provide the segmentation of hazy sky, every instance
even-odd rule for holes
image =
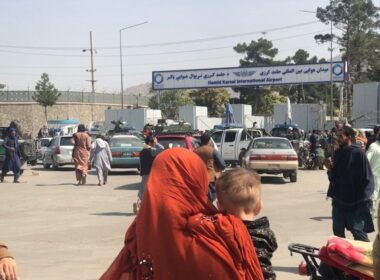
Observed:
[[[328,32],[329,27],[319,22],[291,28],[289,26],[317,21],[314,14],[301,12],[300,10],[315,11],[318,6],[326,6],[329,0],[202,0],[183,1],[165,0],[31,0],[0,0],[0,83],[4,83],[11,90],[33,89],[42,72],[47,72],[59,90],[90,90],[90,73],[85,71],[90,68],[90,53],[81,50],[89,47],[89,31],[93,31],[94,42],[97,53],[95,57],[97,83],[96,90],[100,92],[120,92],[119,30],[124,27],[147,21],[148,23],[122,32],[124,75],[124,85],[127,87],[151,81],[151,72],[155,70],[165,70],[238,66],[240,56],[233,51],[232,47],[240,42],[249,42],[263,36],[271,40],[279,50],[279,59],[293,54],[298,48],[302,48],[319,57],[329,57],[328,46],[316,44],[313,38],[315,33]],[[243,34],[252,33],[248,35],[216,40],[205,40],[200,42],[147,46],[152,44],[195,40]],[[373,0],[376,5],[380,6],[380,0]],[[273,30],[262,35],[260,31]],[[339,53],[335,49],[334,56]]]

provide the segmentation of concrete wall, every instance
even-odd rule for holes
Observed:
[[[212,130],[216,124],[217,125],[218,125],[222,123],[224,119],[220,118],[203,116],[198,116],[200,117],[196,117],[196,124],[194,127],[194,128],[199,130],[202,131]]]
[[[134,127],[138,130],[142,131],[145,125],[149,123],[149,124],[156,125],[158,120],[162,118],[161,110],[156,110],[144,108],[139,108],[135,109],[121,109],[107,110],[104,112],[105,116],[105,126],[106,130],[111,130],[115,126],[110,122],[119,120],[127,122],[130,125]]]
[[[292,124],[298,124],[299,128],[307,131],[315,129],[323,129],[326,121],[326,104],[291,104],[292,112]],[[274,124],[282,124],[290,121],[287,121],[287,104],[274,104]]]
[[[179,119],[187,122],[190,123],[193,128],[202,130],[213,129],[213,124],[211,128],[207,128],[205,129],[205,127],[209,127],[211,124],[208,123],[207,119],[208,113],[208,109],[207,107],[199,106],[180,106],[179,109]],[[202,118],[206,120],[198,120],[198,118]]]
[[[376,124],[380,123],[380,83],[372,82],[374,83],[366,83],[358,84],[354,85],[353,98],[353,118],[355,121],[355,127],[366,127],[367,125]]]
[[[210,130],[216,125],[222,124],[225,118],[212,118],[208,117],[207,107],[197,106],[180,106],[179,109],[179,117],[180,119],[190,123],[194,129],[197,129],[201,131]],[[273,128],[272,118],[268,117],[260,116],[252,116],[252,106],[244,104],[232,104],[232,109],[235,121],[240,124],[248,128],[252,127],[253,123],[256,122],[256,127],[260,128],[264,128],[268,131]]]
[[[0,126],[7,126],[13,120],[19,121],[24,132],[31,132],[33,136],[37,135],[38,131],[45,122],[44,109],[42,106],[32,102],[26,103],[17,102],[11,103],[9,102],[0,103]],[[94,104],[94,105],[83,103],[59,103],[54,106],[47,109],[48,115],[48,120],[59,119],[65,119],[69,118],[78,119],[81,123],[88,124],[93,120],[98,121],[104,121],[104,112],[108,107],[115,108],[119,108],[119,105],[109,104]]]
[[[232,110],[236,123],[243,124],[247,126],[247,127],[252,126],[252,124],[248,125],[246,123],[247,116],[252,116],[252,107],[251,105],[241,104],[231,104]]]

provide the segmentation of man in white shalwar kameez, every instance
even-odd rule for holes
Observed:
[[[99,187],[103,182],[104,186],[107,182],[108,173],[111,169],[112,155],[109,145],[104,139],[105,139],[104,135],[100,134],[96,136],[96,141],[95,141],[92,155],[93,165],[96,169],[99,183],[98,182]]]
[[[367,152],[367,157],[371,167],[375,180],[375,188],[372,199],[373,201],[374,208],[375,208],[377,204],[377,200],[379,199],[380,181],[380,134],[378,134],[376,138],[376,141],[371,144]]]

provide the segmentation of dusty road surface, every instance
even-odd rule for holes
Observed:
[[[18,263],[21,280],[91,280],[98,279],[122,248],[125,231],[134,219],[132,204],[136,199],[138,183],[140,178],[135,170],[116,171],[110,176],[108,186],[98,187],[95,175],[90,175],[86,186],[76,186],[73,168],[63,167],[56,171],[43,169],[38,166],[26,170],[22,180],[27,182],[20,184],[12,184],[12,177],[6,177],[6,183],[0,184],[0,239],[9,245]],[[289,280],[308,279],[297,274],[297,267],[302,258],[298,255],[290,256],[287,247],[290,242],[303,243],[319,247],[325,243],[327,237],[332,234],[331,227],[331,210],[330,201],[326,200],[327,177],[324,171],[299,171],[298,183],[290,183],[279,176],[262,176],[262,185],[264,204],[262,215],[268,216],[280,246],[272,259],[279,280]],[[369,237],[374,240],[374,233]]]

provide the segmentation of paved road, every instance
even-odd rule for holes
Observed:
[[[21,184],[13,184],[11,176],[5,179],[9,182],[0,184],[0,238],[10,246],[17,260],[22,280],[90,280],[97,279],[108,266],[122,247],[125,231],[134,219],[132,204],[136,199],[138,183],[140,179],[134,170],[116,172],[109,178],[109,185],[100,187],[96,186],[97,178],[91,175],[86,186],[75,186],[74,172],[72,168],[62,168],[58,171],[46,170],[39,167],[34,167],[26,171],[22,179],[28,182]],[[327,179],[324,171],[300,171],[298,183],[291,183],[278,176],[262,176],[264,207],[262,214],[268,216],[278,239],[279,247],[272,261],[279,280],[290,280],[307,279],[296,274],[296,269],[301,259],[298,255],[290,256],[287,247],[290,242],[304,243],[320,247],[331,233],[330,201],[326,200]]]

